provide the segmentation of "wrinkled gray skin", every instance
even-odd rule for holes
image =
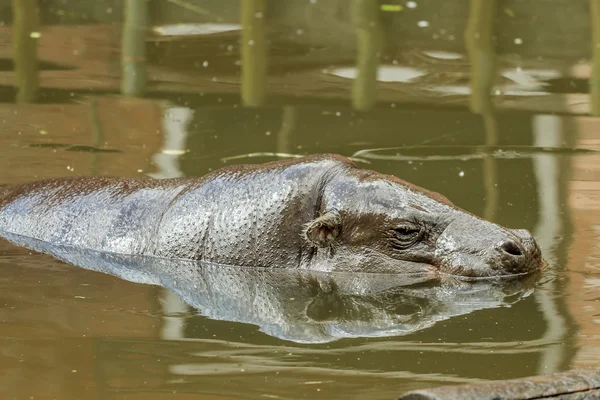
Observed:
[[[164,180],[92,177],[48,180],[3,188],[0,192],[0,230],[45,241],[116,253],[202,260],[240,266],[295,268],[311,270],[404,273],[429,273],[434,277],[442,273],[465,276],[485,276],[527,273],[540,269],[543,263],[539,248],[531,235],[526,230],[511,230],[483,220],[455,207],[446,198],[411,185],[397,178],[358,168],[346,158],[335,155],[316,155],[293,160],[225,168],[200,178],[188,178]]]

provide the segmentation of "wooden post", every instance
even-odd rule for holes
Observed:
[[[241,0],[241,19],[242,23],[241,48],[242,75],[241,90],[242,100],[244,105],[254,107],[260,106],[264,104],[266,100],[267,62],[267,49],[265,23],[266,0]]]
[[[145,50],[145,44],[149,20],[148,0],[125,0],[125,6],[124,23],[122,37],[122,65],[121,92],[125,95],[139,97],[145,94],[147,80]]]
[[[37,52],[38,40],[40,37],[40,26],[39,7],[38,0],[12,0],[12,6],[14,22],[13,28],[14,32],[14,62],[17,91],[16,101],[20,103],[29,102],[33,102],[37,100],[39,86]]]
[[[370,109],[375,105],[377,97],[377,77],[379,64],[383,48],[384,38],[384,34],[380,18],[380,6],[378,0],[353,0],[352,7],[352,20],[356,28],[357,62],[356,61],[357,76],[353,82],[352,91],[352,104],[355,109],[362,111],[366,111]]]

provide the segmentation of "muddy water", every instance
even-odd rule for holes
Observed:
[[[118,42],[113,25],[54,26],[41,29],[41,103],[14,104],[11,86],[2,87],[0,110],[0,183],[15,183],[50,177],[82,175],[118,175],[163,178],[201,175],[226,165],[261,162],[310,153],[333,152],[353,157],[359,165],[397,176],[445,195],[466,210],[507,226],[528,229],[537,237],[549,266],[540,280],[528,287],[495,295],[495,289],[478,290],[457,286],[429,296],[431,288],[391,295],[388,287],[372,298],[352,290],[319,297],[282,276],[254,277],[232,272],[203,272],[202,277],[189,276],[184,282],[133,273],[123,274],[104,266],[102,256],[88,256],[83,269],[2,241],[0,247],[0,394],[7,399],[50,398],[54,399],[323,398],[394,398],[406,390],[432,386],[521,377],[593,365],[600,359],[600,314],[597,295],[600,282],[600,148],[598,119],[580,114],[589,108],[588,88],[579,86],[588,65],[580,65],[564,78],[566,60],[542,72],[504,74],[503,90],[512,91],[512,97],[501,97],[492,123],[467,110],[464,82],[448,81],[444,69],[454,76],[468,72],[468,65],[445,53],[427,80],[412,81],[423,70],[391,63],[379,72],[384,102],[368,113],[353,111],[348,97],[352,68],[320,62],[287,75],[281,71],[270,80],[275,95],[263,107],[244,108],[238,99],[239,79],[234,54],[214,52],[235,43],[228,35],[201,41],[192,61],[186,47],[172,46],[161,61],[148,67],[153,74],[146,98],[125,98],[118,95]],[[252,294],[221,286],[224,281],[248,286],[248,282],[260,282]],[[290,56],[274,66],[286,71],[298,60]],[[435,96],[419,96],[419,92],[442,87]],[[123,265],[140,267],[148,260],[128,260]],[[10,81],[12,71],[1,71],[0,80]],[[488,141],[492,128],[498,143]],[[194,284],[205,282],[204,292]]]

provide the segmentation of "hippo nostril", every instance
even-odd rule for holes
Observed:
[[[521,249],[514,241],[510,241],[510,240],[505,242],[500,246],[501,250],[511,255],[516,256],[520,256],[523,254]]]

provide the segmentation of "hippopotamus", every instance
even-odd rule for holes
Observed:
[[[251,165],[229,166],[203,176],[156,180],[146,177],[76,177],[52,179],[0,187],[0,236],[18,235],[42,241],[113,253],[193,260],[244,267],[285,268],[320,271],[353,271],[394,274],[425,274],[435,277],[446,275],[481,277],[527,274],[540,270],[544,265],[540,249],[530,232],[520,229],[509,229],[485,220],[458,208],[442,195],[420,188],[396,177],[361,168],[345,157],[332,153]]]

